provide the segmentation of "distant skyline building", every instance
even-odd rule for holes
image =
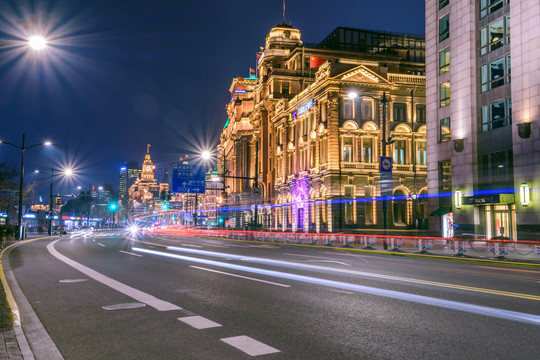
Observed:
[[[474,236],[487,239],[499,238],[515,240],[535,239],[540,229],[540,204],[538,192],[540,184],[540,132],[538,121],[540,114],[540,34],[537,27],[540,20],[540,7],[537,0],[492,0],[488,1],[444,0],[426,0],[426,75],[428,173],[430,229],[443,229],[443,236]]]
[[[138,178],[140,173],[142,173],[142,169],[139,167],[139,163],[135,161],[128,161],[120,168],[119,191],[119,195],[120,199],[126,199],[128,195],[128,190]]]

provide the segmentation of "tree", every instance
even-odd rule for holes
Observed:
[[[5,192],[6,194],[0,196],[0,211],[7,213],[11,224],[17,217],[18,194],[19,186],[19,173],[12,164],[6,163],[0,163],[0,190]],[[37,188],[35,180],[26,184],[23,190],[23,203],[35,200]]]

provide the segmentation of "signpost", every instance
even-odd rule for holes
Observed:
[[[176,164],[173,166],[172,181],[172,192],[175,193],[204,194],[206,185],[205,176],[205,172],[202,166],[198,167],[188,164]]]
[[[385,197],[392,196],[393,191],[392,176],[392,157],[380,157],[380,190],[381,196]]]

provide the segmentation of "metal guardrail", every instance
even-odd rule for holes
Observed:
[[[390,235],[337,234],[333,233],[293,233],[287,232],[211,229],[191,229],[185,230],[197,235],[235,239],[261,241],[279,243],[312,245],[334,247],[346,247],[376,250],[385,250],[397,252],[454,256],[468,256],[468,253],[481,258],[495,258],[501,260],[506,260],[508,255],[513,255],[513,260],[520,259],[540,261],[536,256],[540,256],[540,241],[519,241],[492,239],[493,240],[477,239],[430,237]]]

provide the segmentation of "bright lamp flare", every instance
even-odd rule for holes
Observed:
[[[211,155],[209,151],[203,151],[202,154],[202,158],[205,160],[209,160],[211,157]]]
[[[34,50],[42,50],[46,48],[47,46],[47,41],[44,37],[39,35],[34,35],[36,36],[31,36],[28,40],[28,45]]]
[[[73,174],[73,170],[71,169],[68,169],[64,170],[64,175],[69,176],[71,176]]]

